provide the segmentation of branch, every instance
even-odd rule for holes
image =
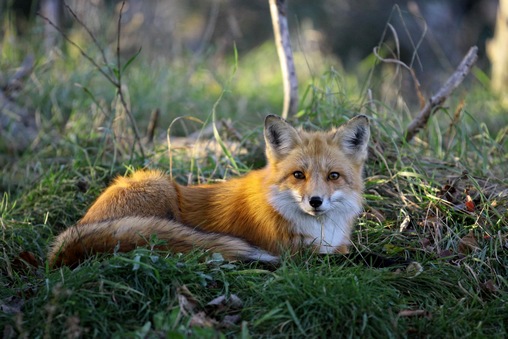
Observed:
[[[145,158],[144,150],[139,131],[135,120],[127,104],[122,88],[122,71],[120,59],[120,48],[121,22],[125,1],[123,1],[120,10],[117,25],[116,68],[117,66],[116,72],[109,64],[104,51],[100,46],[96,38],[87,26],[82,22],[68,5],[64,3],[66,9],[70,12],[73,17],[86,31],[100,51],[107,70],[112,74],[109,74],[89,55],[76,43],[67,36],[65,32],[48,18],[39,12],[38,15],[59,32],[64,39],[73,46],[78,49],[81,55],[87,59],[116,89],[122,106],[124,109],[131,123],[131,126],[142,157]]]
[[[477,59],[477,54],[478,48],[474,46],[470,48],[470,49],[459,65],[456,70],[448,79],[444,85],[440,88],[436,94],[434,94],[408,126],[405,138],[407,142],[411,141],[421,128],[425,126],[430,116],[439,108],[455,89],[459,86],[470,71]]]
[[[40,13],[36,13],[51,26],[58,31],[65,40],[79,51],[81,55],[87,59],[104,77],[116,87],[119,85],[116,80],[102,69],[102,67],[97,64],[79,45],[69,38],[65,32],[61,28],[56,25],[48,18],[39,12]]]
[[[142,158],[145,158],[144,150],[139,131],[134,116],[133,116],[127,103],[124,96],[122,86],[122,71],[120,57],[120,45],[121,27],[121,23],[123,11],[125,5],[125,1],[123,1],[120,8],[118,20],[117,25],[117,44],[116,48],[117,58],[117,89],[120,100],[125,111],[131,123],[131,126],[135,136],[136,141],[137,141]]]
[[[113,70],[110,67],[103,48],[101,46],[97,40],[95,36],[88,27],[88,26],[83,23],[69,5],[68,5],[64,2],[65,7],[72,16],[75,21],[83,28],[84,28],[87,33],[92,40],[95,45],[100,52],[101,53],[104,65],[108,68],[111,74],[114,74]],[[62,34],[62,32],[59,33]]]
[[[282,113],[282,117],[285,118],[296,114],[298,107],[298,85],[290,39],[286,14],[286,0],[269,0],[271,16],[273,25],[275,42],[282,72],[284,91],[284,103]]]

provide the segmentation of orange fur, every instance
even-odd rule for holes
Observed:
[[[220,183],[189,186],[178,185],[159,171],[138,171],[129,177],[119,177],[98,198],[78,224],[66,230],[57,237],[49,253],[49,261],[52,266],[75,265],[91,254],[118,251],[125,252],[148,243],[152,235],[165,242],[156,248],[178,252],[186,252],[198,247],[222,253],[226,259],[259,260],[275,263],[282,250],[296,251],[301,245],[309,245],[321,253],[346,252],[354,218],[361,210],[363,185],[361,174],[366,157],[366,146],[369,136],[368,123],[366,117],[358,117],[331,132],[313,132],[297,131],[279,117],[268,116],[265,122],[267,166],[241,177]]]

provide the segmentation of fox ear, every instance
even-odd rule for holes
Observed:
[[[274,115],[268,115],[265,119],[264,135],[266,144],[266,150],[268,158],[274,157],[278,159],[285,157],[300,141],[300,137],[296,129],[294,128],[283,119]]]
[[[358,115],[350,120],[346,123],[338,128],[334,137],[341,146],[342,150],[348,155],[352,157],[356,160],[362,162],[366,160],[368,151],[368,143],[370,136],[369,119],[364,115]]]

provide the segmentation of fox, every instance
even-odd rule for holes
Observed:
[[[368,153],[368,143],[370,136],[369,119],[364,115],[358,115],[339,126],[326,131],[309,131],[295,128],[280,116],[267,115],[264,122],[266,166],[260,169],[253,170],[242,176],[217,183],[181,185],[159,170],[139,170],[128,176],[119,176],[95,201],[77,224],[66,229],[56,237],[48,253],[48,262],[51,267],[69,266],[75,267],[91,256],[103,253],[128,252],[138,247],[150,245],[150,240],[154,235],[159,241],[152,245],[158,250],[183,253],[198,249],[221,254],[225,260],[278,264],[284,251],[295,253],[304,248],[320,254],[347,253],[354,222],[363,209],[363,172]]]

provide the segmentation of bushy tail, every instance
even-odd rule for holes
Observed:
[[[273,264],[278,263],[278,258],[265,251],[253,246],[241,239],[232,236],[216,233],[208,233],[188,227],[175,221],[153,217],[125,217],[120,219],[88,224],[79,224],[67,229],[58,236],[54,242],[48,256],[50,266],[55,267],[66,265],[73,267],[91,255],[98,253],[128,252],[139,246],[147,246],[152,235],[156,235],[158,240],[162,240],[162,244],[154,247],[161,250],[169,250],[176,253],[184,253],[196,248],[201,248],[220,253],[228,260],[261,261]]]

